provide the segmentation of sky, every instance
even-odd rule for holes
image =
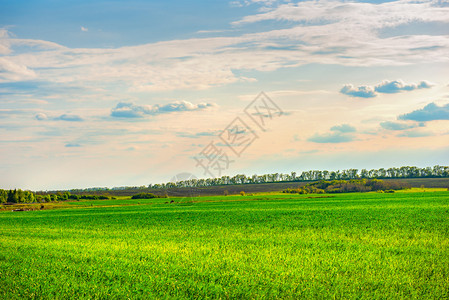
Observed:
[[[0,0],[0,188],[46,190],[97,187],[138,186],[171,181],[184,172],[200,178],[240,174],[289,173],[293,171],[386,168],[407,165],[420,166],[449,165],[449,1],[287,1],[265,0],[215,1],[110,1]]]

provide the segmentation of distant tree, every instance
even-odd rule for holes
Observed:
[[[8,199],[8,192],[6,190],[0,189],[0,203],[6,203]]]
[[[360,177],[363,178],[367,178],[369,175],[367,170],[366,169],[362,169],[360,173]]]
[[[15,203],[19,203],[18,191],[15,189],[13,190],[9,190],[8,195],[8,200],[7,202]]]

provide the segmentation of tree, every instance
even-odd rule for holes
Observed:
[[[14,190],[9,190],[8,195],[8,201],[6,202],[19,203],[19,199],[17,190],[16,189]]]
[[[296,181],[296,172],[291,172],[291,181]]]
[[[8,192],[6,190],[0,189],[0,203],[6,203],[8,199]]]

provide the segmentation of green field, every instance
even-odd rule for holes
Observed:
[[[20,212],[4,211],[0,213],[0,299],[27,298],[271,298],[436,298],[449,298],[449,191],[421,191],[417,190],[384,195],[380,193],[317,195],[275,194],[250,196],[206,197],[198,198],[196,203],[185,205],[163,203],[168,199],[129,200],[125,199],[84,201],[61,204],[62,208]]]

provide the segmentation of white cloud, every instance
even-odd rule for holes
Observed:
[[[406,84],[401,80],[389,81],[388,80],[384,81],[375,87],[376,92],[383,93],[397,93],[403,91],[411,91],[417,89],[421,89],[430,88],[434,85],[426,81],[422,81],[418,84]]]
[[[231,1],[230,4],[231,6],[238,7],[249,6],[247,5],[256,4],[266,6],[272,6],[281,1],[275,0],[244,0],[240,1]]]
[[[340,124],[342,125],[337,125],[330,128],[330,130],[336,132],[345,133],[356,132],[356,128],[354,126],[347,124]]]
[[[433,102],[428,104],[424,108],[416,110],[406,114],[404,114],[398,117],[399,120],[411,120],[421,122],[425,122],[437,120],[449,120],[449,103],[441,106],[439,106]]]
[[[407,84],[400,80],[388,81],[390,80],[385,80],[379,84],[373,87],[371,86],[363,86],[355,87],[351,84],[344,85],[340,92],[340,93],[355,97],[368,98],[376,97],[380,93],[384,93],[389,94],[398,93],[404,91],[412,91],[418,89],[425,89],[430,88],[435,85],[427,81],[422,81],[418,84]]]
[[[146,115],[156,115],[177,112],[191,111],[204,110],[204,109],[216,106],[215,104],[211,103],[205,103],[193,104],[187,101],[177,101],[164,105],[137,105],[130,103],[122,102],[118,103],[116,107],[112,109],[111,114],[112,117],[129,118],[140,118]]]
[[[317,143],[342,143],[351,142],[355,140],[354,136],[337,132],[333,132],[329,133],[319,134],[317,133],[307,139],[307,141]]]
[[[351,142],[356,140],[354,133],[357,131],[355,127],[351,125],[347,124],[343,124],[339,125],[336,125],[330,128],[330,132],[324,133],[322,134],[316,133],[308,138],[307,141],[317,143],[344,143]]]
[[[201,90],[247,80],[237,71],[271,71],[287,67],[294,67],[313,63],[352,66],[389,66],[433,62],[449,62],[449,36],[421,35],[410,35],[381,38],[379,30],[412,22],[449,22],[449,7],[439,7],[436,2],[419,2],[397,1],[380,4],[362,3],[348,3],[336,1],[306,1],[295,4],[282,4],[268,12],[246,17],[233,24],[240,25],[266,20],[285,20],[297,22],[289,28],[244,34],[231,37],[214,37],[167,41],[114,49],[71,49],[46,41],[11,38],[4,29],[0,36],[0,52],[9,54],[2,57],[4,68],[1,78],[2,82],[36,79],[43,81],[84,85],[85,81],[102,85],[119,82],[131,91]],[[22,46],[21,52],[13,52],[16,45]],[[272,1],[263,1],[266,5]]]
[[[404,131],[406,132],[402,132],[396,136],[400,137],[417,138],[422,137],[426,137],[433,136],[434,134],[430,132],[424,131]]]
[[[84,120],[80,117],[80,116],[72,114],[63,114],[58,117],[54,119],[57,120],[73,122],[80,122]]]
[[[355,97],[369,98],[376,97],[376,92],[375,94],[374,88],[367,86],[363,86],[355,87],[351,84],[348,84],[343,86],[343,87],[340,91],[340,93]]]
[[[37,78],[36,73],[25,65],[14,62],[3,57],[0,57],[0,82],[22,81]]]
[[[77,143],[69,143],[65,144],[65,147],[71,148],[72,147],[81,147],[81,145]]]
[[[35,117],[36,119],[41,121],[42,120],[47,120],[48,118],[49,117],[45,114],[43,113],[39,113],[35,115]]]
[[[234,22],[235,25],[258,22],[268,20],[283,20],[301,22],[314,22],[323,23],[334,22],[344,24],[357,25],[362,28],[368,27],[373,29],[386,27],[390,27],[415,21],[427,22],[432,21],[448,22],[448,8],[443,5],[439,6],[437,1],[406,1],[395,1],[378,4],[332,1],[305,1],[294,4],[290,3],[281,5],[275,9],[264,13],[244,17],[242,20]]]
[[[420,127],[424,127],[424,124],[420,123],[416,124],[417,123],[402,123],[398,122],[384,121],[386,122],[381,122],[380,125],[383,128],[387,130],[400,131],[415,128]]]
[[[10,53],[10,47],[9,42],[6,41],[9,39],[9,33],[6,29],[2,28],[0,28],[0,55],[5,55]]]

